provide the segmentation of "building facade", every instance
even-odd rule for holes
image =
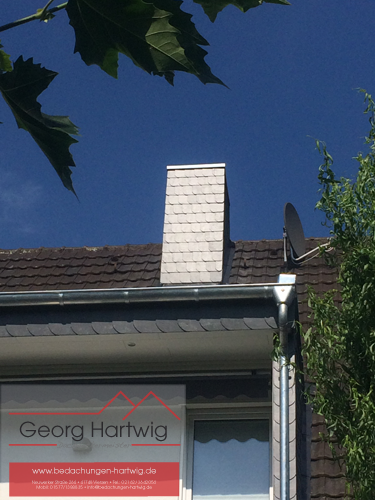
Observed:
[[[186,418],[187,443],[182,488],[184,500],[211,500],[237,498],[243,500],[280,499],[280,365],[273,357],[274,339],[280,332],[280,290],[289,290],[286,324],[289,354],[297,366],[302,366],[297,323],[308,324],[306,285],[311,284],[324,291],[334,284],[336,274],[318,257],[297,268],[285,270],[282,240],[231,242],[229,225],[229,197],[223,164],[168,167],[163,243],[90,248],[22,249],[0,252],[0,376],[3,384],[95,384],[112,383],[185,384],[187,397]],[[343,476],[319,436],[323,423],[304,403],[303,384],[290,367],[288,379],[289,458],[288,468],[290,500],[342,498],[344,494]],[[317,247],[320,240],[313,238],[307,240],[307,250]],[[228,451],[219,454],[215,446]]]

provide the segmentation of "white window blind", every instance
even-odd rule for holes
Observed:
[[[269,420],[240,419],[242,420],[194,420],[193,482],[193,500],[269,500],[270,474]]]

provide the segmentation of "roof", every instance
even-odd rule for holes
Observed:
[[[4,292],[49,290],[99,289],[160,286],[160,269],[162,244],[148,244],[146,245],[134,245],[74,248],[48,248],[5,250],[0,250],[0,291]]]
[[[153,287],[160,286],[160,271],[162,251],[162,244],[134,245],[72,248],[49,248],[6,250],[0,250],[0,292],[94,289],[145,287]],[[228,279],[228,284],[259,284],[276,282],[283,265],[283,240],[262,240],[260,241],[235,241],[233,256]],[[311,432],[312,445],[311,450],[311,499],[339,499],[344,498],[345,491],[342,471],[334,464],[330,450],[320,439],[319,434],[324,429],[322,418],[313,414]],[[335,285],[336,271],[327,265],[322,257],[318,256],[291,270],[297,277],[297,286],[300,320],[305,326],[308,322],[308,312],[306,287],[311,284],[319,294],[326,291]],[[93,321],[92,331],[83,333],[104,334],[112,332],[104,331],[107,326]],[[309,251],[325,241],[318,238],[308,238],[305,247]],[[31,335],[42,335],[46,325],[40,325],[40,329],[26,334]],[[138,321],[140,328],[146,330],[151,326],[145,321]],[[123,322],[117,325],[120,333],[128,326]],[[194,328],[208,328],[209,326],[194,322]],[[81,333],[70,328],[65,334],[75,335]],[[221,326],[227,328],[223,317],[220,321]],[[186,325],[178,324],[179,328],[185,331]],[[56,335],[64,334],[64,331],[51,332]],[[8,335],[10,332],[0,331],[0,335]]]
[[[146,244],[142,245],[108,246],[100,247],[19,249],[15,250],[0,250],[0,292],[94,289],[145,287],[160,287],[160,271],[162,251],[162,244]],[[276,282],[283,266],[283,240],[261,240],[259,241],[237,241],[234,245],[234,252],[228,280],[228,284],[263,284]],[[335,282],[335,270],[327,266],[322,257],[317,257],[292,270],[297,276],[297,287],[301,323],[306,323],[308,319],[306,296],[306,285],[313,285],[318,292],[324,292],[331,288]],[[326,240],[319,238],[310,238],[306,240],[307,252]]]

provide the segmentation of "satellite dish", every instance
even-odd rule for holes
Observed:
[[[296,210],[294,206],[290,203],[286,203],[284,207],[284,222],[285,230],[294,254],[297,258],[305,255],[306,251],[306,245],[304,233],[302,225],[300,219]]]

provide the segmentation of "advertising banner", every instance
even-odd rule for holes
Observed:
[[[185,440],[185,387],[181,385],[64,385],[60,384],[36,385],[5,385],[1,385],[0,465],[0,499],[35,497],[71,497],[104,497],[149,498],[175,500],[180,498],[182,475],[182,459]]]

